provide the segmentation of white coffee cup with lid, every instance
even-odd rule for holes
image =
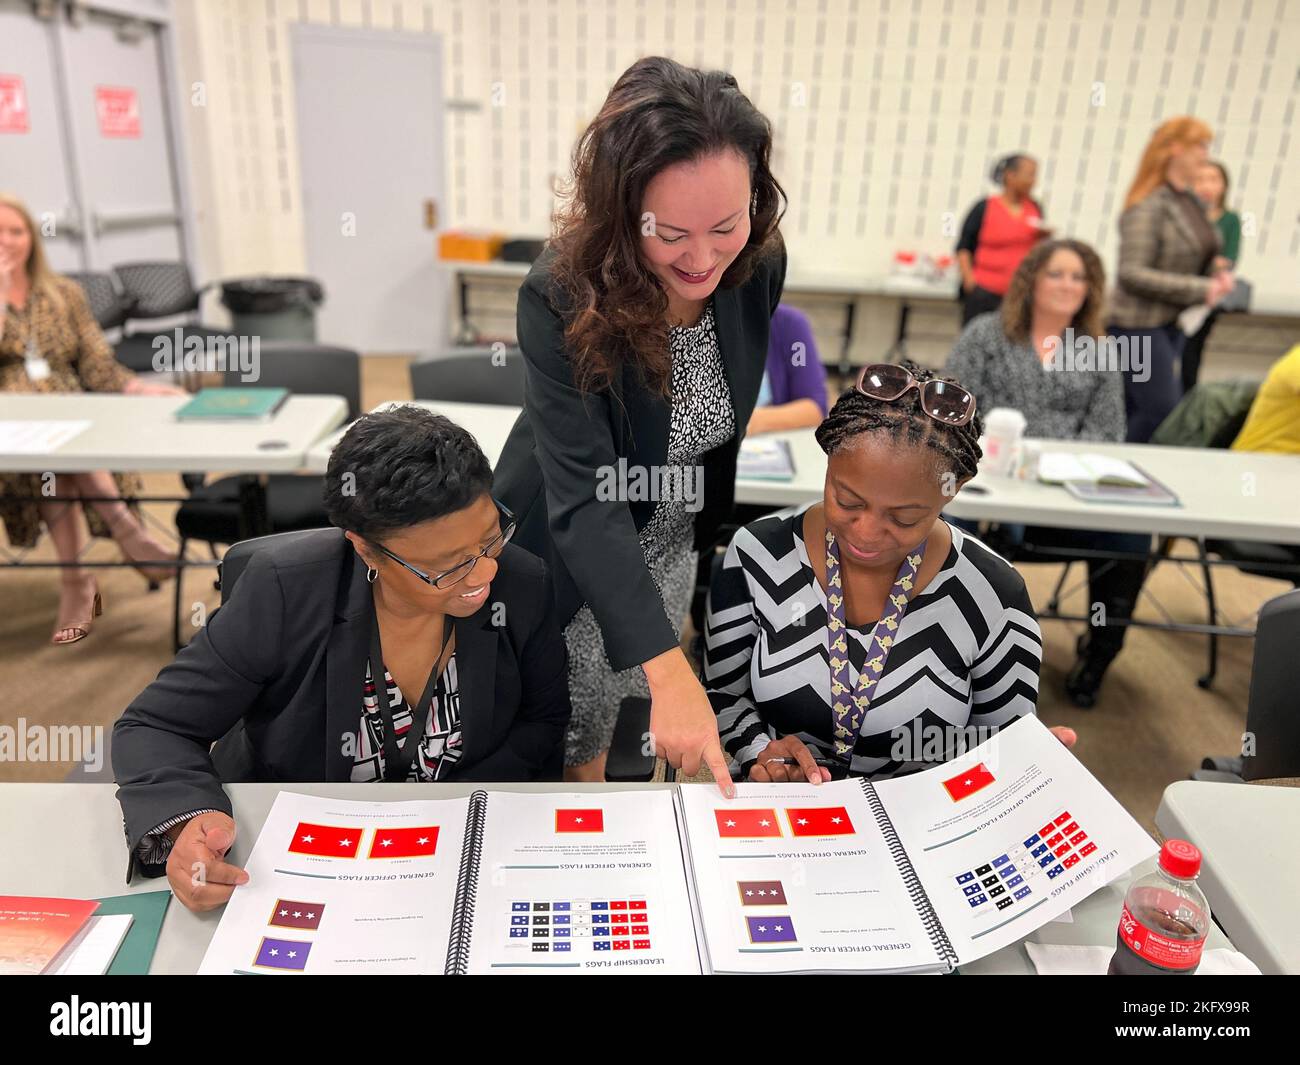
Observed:
[[[984,454],[979,466],[980,475],[1011,477],[1017,476],[1021,460],[1022,443],[1027,423],[1024,414],[1015,408],[999,407],[989,412],[984,419],[984,434],[979,441]]]

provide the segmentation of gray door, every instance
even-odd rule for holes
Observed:
[[[441,41],[437,36],[291,25],[299,159],[308,273],[324,282],[327,297],[320,313],[318,334],[322,342],[342,344],[367,353],[430,354],[445,343],[448,303],[445,276],[436,268],[436,232],[443,195],[443,107]]]
[[[0,186],[22,197],[41,225],[55,270],[106,269],[118,263],[147,259],[186,260],[187,215],[176,175],[181,171],[165,75],[166,17],[128,19],[82,6],[73,21],[61,5],[49,19],[34,17],[30,3],[0,0],[0,91],[19,85],[28,113],[25,132],[7,131],[0,121]]]
[[[6,111],[21,105],[26,118],[0,124],[0,187],[22,198],[42,229],[51,262],[55,270],[77,270],[83,266],[83,252],[74,230],[79,206],[71,175],[70,154],[63,124],[63,103],[57,75],[55,25],[32,17],[30,4],[9,0],[0,0],[0,79],[10,102]]]
[[[158,27],[136,23],[124,33],[121,18],[88,12],[79,25],[65,27],[69,105],[86,199],[86,223],[92,228],[94,267],[101,270],[117,263],[150,259],[175,261],[182,258],[179,208],[165,105]]]

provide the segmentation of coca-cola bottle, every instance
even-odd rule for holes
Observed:
[[[1201,863],[1201,852],[1189,842],[1175,839],[1164,842],[1156,871],[1134,882],[1127,891],[1117,933],[1117,945],[1107,974],[1138,975],[1190,975],[1198,968],[1211,919],[1208,902],[1195,882]]]

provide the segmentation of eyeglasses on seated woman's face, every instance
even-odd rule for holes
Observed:
[[[377,543],[373,544],[380,552],[412,573],[425,583],[439,590],[447,590],[467,579],[481,558],[494,559],[498,557],[515,532],[517,523],[512,512],[497,500],[492,499],[499,513],[500,530],[476,553],[449,569],[433,574],[409,563],[387,548]]]

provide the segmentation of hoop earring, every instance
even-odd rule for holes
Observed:
[[[378,570],[367,566],[366,579],[369,584],[374,584],[378,576]]]

